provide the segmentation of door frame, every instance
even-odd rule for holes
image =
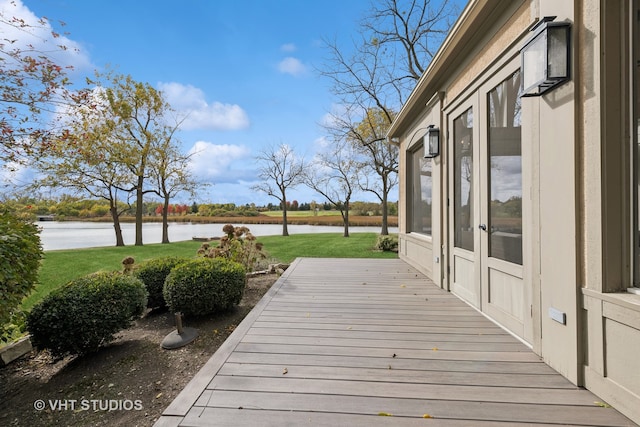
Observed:
[[[479,185],[477,161],[479,155],[477,142],[479,138],[478,115],[478,93],[474,92],[455,108],[446,114],[446,121],[449,135],[447,147],[449,163],[448,174],[448,187],[447,202],[448,233],[450,254],[448,258],[450,267],[450,291],[481,311],[481,283],[480,270],[474,267],[480,264],[480,245],[476,226],[480,211],[479,204],[474,200],[472,205],[473,219],[471,224],[473,233],[473,251],[461,248],[455,246],[456,231],[455,210],[455,143],[454,121],[471,108],[473,116],[472,141],[472,177],[473,181],[471,190],[474,197],[479,193]],[[473,265],[473,272],[469,271],[469,264]]]
[[[497,258],[491,257],[489,251],[489,232],[481,232],[480,236],[481,244],[481,278],[482,310],[493,319],[527,342],[531,342],[532,327],[525,327],[527,320],[531,318],[531,286],[526,286],[524,279],[524,264],[527,260],[523,257],[523,264],[520,265]],[[479,166],[485,170],[479,170],[481,187],[480,194],[481,214],[480,218],[483,224],[491,224],[490,212],[491,158],[489,151],[490,138],[488,121],[489,113],[488,96],[490,92],[520,69],[520,58],[516,56],[488,79],[478,88],[480,120],[484,126],[481,130]],[[491,275],[493,271],[499,274],[514,285],[520,287],[519,292],[522,296],[519,301],[510,301],[519,308],[517,316],[504,310],[492,300],[492,288]],[[523,248],[528,241],[525,237],[525,230],[524,211],[525,207],[524,162],[523,152],[521,148],[521,185],[522,209],[521,213],[522,227],[522,244]],[[522,127],[520,143],[522,144]]]
[[[533,323],[534,305],[539,299],[534,297],[534,285],[528,279],[526,263],[531,260],[527,256],[526,245],[534,243],[527,222],[533,219],[525,211],[533,207],[527,198],[531,197],[530,179],[527,175],[532,169],[524,164],[534,159],[525,157],[528,152],[522,146],[522,200],[523,265],[519,265],[489,256],[489,233],[482,231],[477,227],[481,224],[489,224],[489,213],[490,157],[488,151],[488,107],[487,94],[521,67],[518,52],[514,52],[489,71],[484,80],[479,80],[455,101],[455,105],[444,109],[444,120],[448,129],[446,152],[447,161],[446,186],[446,220],[448,249],[447,253],[449,290],[528,343],[532,343],[534,339]],[[455,191],[454,120],[470,108],[473,108],[473,164],[474,218],[472,222],[474,239],[473,252],[455,247]],[[522,290],[521,312],[517,318],[500,309],[491,301],[490,286],[491,269],[513,277],[521,282]],[[457,265],[457,260],[464,260],[473,265],[473,274]],[[459,283],[463,275],[473,278],[473,285]]]

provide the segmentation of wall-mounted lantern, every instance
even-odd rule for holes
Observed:
[[[424,154],[424,158],[433,158],[439,155],[440,141],[439,128],[435,127],[435,125],[430,125],[427,130],[427,132],[423,138]]]
[[[570,34],[571,24],[567,22],[552,22],[557,17],[553,17],[545,17],[532,28],[533,36],[527,40],[521,50],[522,69],[524,96],[539,96],[570,79]]]

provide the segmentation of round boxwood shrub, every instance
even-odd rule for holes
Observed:
[[[130,326],[132,319],[142,314],[146,306],[147,294],[143,283],[137,278],[117,272],[110,273],[100,272],[77,279],[54,291],[33,307],[27,318],[27,328],[32,336],[32,344],[41,349],[48,349],[56,359],[69,355],[83,355],[97,350],[101,346],[112,341],[116,333]]]
[[[141,280],[144,284],[148,293],[147,307],[151,308],[159,308],[166,307],[166,303],[163,294],[163,289],[166,278],[174,267],[189,260],[188,258],[180,257],[163,257],[145,261],[136,266],[134,272],[134,276]]]
[[[228,309],[239,303],[242,298],[246,282],[246,273],[244,267],[240,264],[223,258],[200,258],[188,261],[175,267],[166,279],[164,286],[164,298],[169,308],[174,312],[180,312],[186,315],[202,315]]]

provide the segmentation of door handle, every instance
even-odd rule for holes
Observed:
[[[481,224],[477,226],[479,227],[478,228],[482,230],[482,231],[486,231],[487,229],[487,228],[486,224]]]

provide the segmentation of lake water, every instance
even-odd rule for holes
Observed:
[[[75,221],[62,222],[50,221],[43,221],[36,224],[41,228],[41,241],[44,250],[74,249],[81,248],[107,246],[115,246],[115,235],[113,224]],[[194,237],[218,237],[222,235],[223,224],[170,223],[168,231],[171,242],[190,240]],[[343,233],[343,226],[290,225],[288,229],[290,235],[310,233]],[[162,223],[143,223],[143,243],[148,244],[161,242],[162,234]],[[282,224],[248,224],[247,226],[255,236],[282,235]],[[135,241],[135,223],[123,223],[121,226],[124,240],[126,245],[132,245]],[[381,227],[350,227],[350,233],[365,232],[380,232]],[[397,227],[390,227],[388,232],[397,233]],[[243,224],[233,224],[237,226]]]

